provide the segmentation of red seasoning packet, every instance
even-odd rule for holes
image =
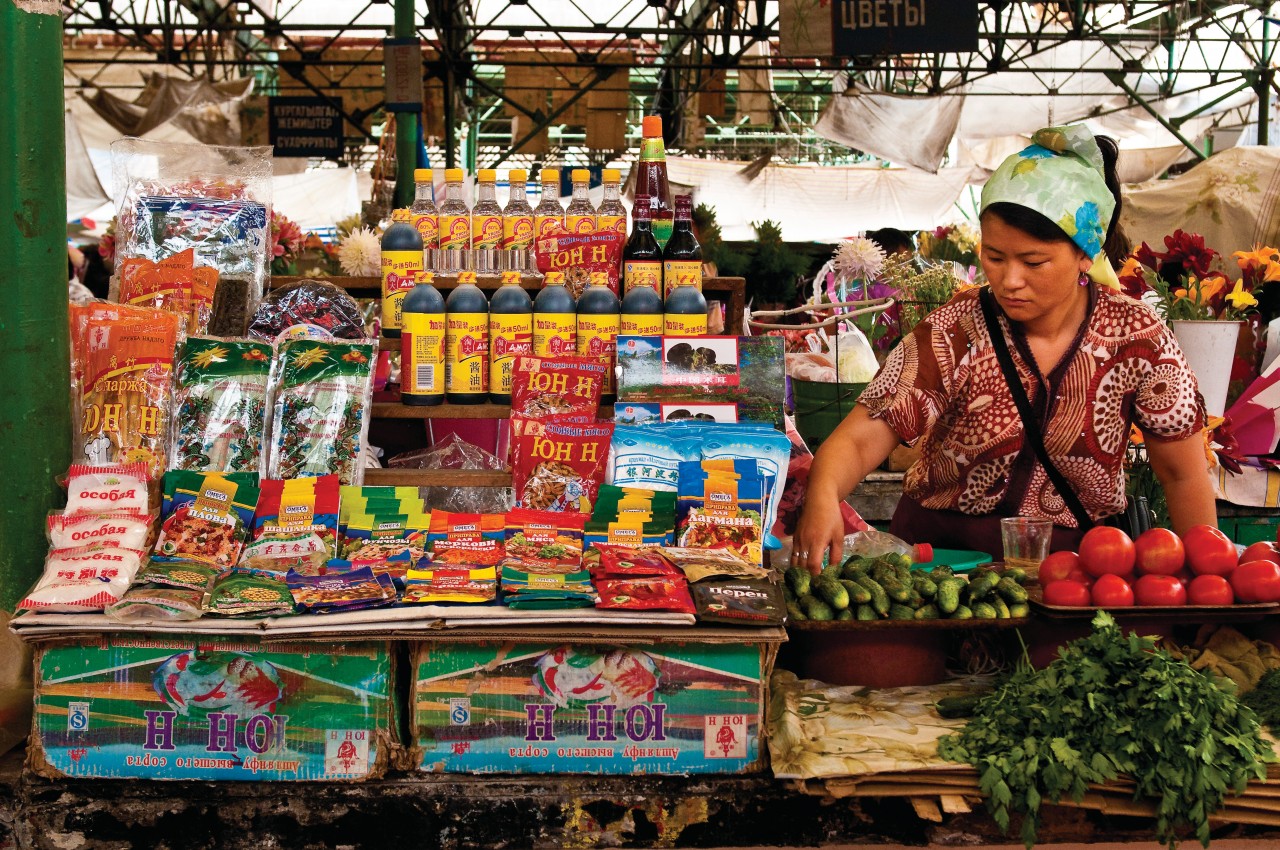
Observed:
[[[526,417],[512,416],[512,467],[517,506],[534,510],[553,511],[573,511],[590,514],[606,474],[613,423],[605,422],[594,424],[546,423]]]
[[[599,407],[607,370],[606,364],[598,358],[567,356],[552,358],[522,356],[515,359],[512,376],[512,415],[541,418],[550,415],[578,414],[595,417]]]
[[[596,607],[604,609],[670,611],[680,613],[693,614],[696,610],[686,582],[681,578],[648,577],[650,578],[600,579],[595,581],[600,600]]]
[[[598,578],[655,577],[683,577],[682,573],[665,557],[655,548],[637,548],[621,545],[597,544],[593,547],[600,552],[599,565],[593,569],[593,574]]]

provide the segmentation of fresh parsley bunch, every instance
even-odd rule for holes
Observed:
[[[1034,846],[1042,799],[1058,803],[1064,796],[1079,803],[1091,783],[1104,783],[1124,773],[1136,783],[1135,798],[1155,799],[1157,838],[1173,849],[1179,828],[1190,827],[1205,848],[1209,843],[1209,815],[1219,808],[1228,792],[1242,792],[1250,778],[1265,778],[1265,763],[1277,760],[1270,746],[1260,738],[1258,721],[1252,711],[1188,665],[1155,648],[1152,639],[1123,634],[1109,613],[1099,612],[1091,635],[1062,647],[1058,658],[1042,671],[1025,666],[979,703],[973,718],[961,732],[940,739],[939,752],[944,759],[974,765],[995,822],[1008,832],[1011,812],[1023,813],[1022,838],[1028,848]]]

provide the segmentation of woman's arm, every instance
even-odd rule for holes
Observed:
[[[869,415],[865,407],[858,405],[838,426],[819,449],[810,472],[803,510],[793,541],[793,565],[805,566],[815,575],[820,572],[824,555],[830,547],[830,561],[838,561],[842,556],[844,525],[839,504],[869,473],[880,465],[900,442],[899,437],[888,424]],[[797,559],[796,552],[803,556]]]
[[[1180,535],[1193,526],[1203,524],[1216,526],[1217,522],[1215,498],[1209,476],[1203,436],[1198,433],[1190,437],[1174,441],[1163,441],[1153,438],[1144,440],[1150,463],[1165,492],[1173,530]]]

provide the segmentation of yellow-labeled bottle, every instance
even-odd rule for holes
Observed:
[[[439,225],[438,210],[434,201],[433,169],[414,169],[415,199],[410,209],[413,216],[412,223],[422,238],[424,249],[423,269],[434,270],[437,262],[436,254],[439,248]]]
[[[434,276],[429,270],[416,274],[416,284],[403,301],[403,321],[401,351],[401,404],[416,406],[431,406],[443,403],[445,396],[445,369],[446,323],[445,301],[433,284]]]
[[[627,292],[621,302],[620,336],[660,336],[663,332],[663,302],[656,290],[646,286],[639,286]]]
[[[381,333],[383,337],[396,338],[400,336],[402,305],[403,299],[414,284],[414,275],[423,268],[423,240],[412,224],[412,212],[407,209],[398,209],[392,213],[392,223],[384,234],[381,241]]]
[[[602,396],[602,404],[611,404],[616,400],[615,381],[613,372],[616,356],[616,341],[620,326],[620,302],[608,285],[608,273],[594,271],[587,286],[577,304],[578,309],[576,350],[579,355],[601,359],[607,365]]]
[[[446,300],[446,398],[450,404],[478,404],[487,401],[489,345],[488,340],[489,319],[487,300],[476,284],[476,274],[470,271],[464,271],[458,274],[458,284]]]
[[[572,184],[572,198],[566,210],[565,225],[570,233],[579,234],[593,232],[596,228],[596,211],[589,199],[589,188],[590,172],[586,169],[575,169],[571,172]]]
[[[535,299],[533,309],[533,335],[534,355],[538,357],[558,357],[575,353],[577,318],[576,302],[567,287],[564,272],[548,272],[544,280],[544,286]]]
[[[492,169],[482,169],[477,172],[478,188],[478,198],[471,212],[472,237],[471,252],[472,259],[471,268],[480,274],[497,273],[500,269],[499,257],[503,235],[502,210],[496,199],[496,171]]]
[[[648,196],[637,195],[633,209],[633,231],[623,249],[623,296],[637,287],[648,287],[661,297],[663,292],[662,279],[663,274],[662,251],[652,231],[650,200]]]
[[[540,173],[541,191],[540,201],[534,211],[534,220],[536,239],[544,238],[565,224],[565,211],[559,200],[559,171],[555,169],[542,169]]]
[[[603,191],[603,199],[596,212],[596,229],[600,231],[612,229],[625,237],[627,234],[627,215],[625,207],[621,200],[621,175],[618,169],[603,169],[602,173]]]
[[[663,324],[663,334],[667,336],[704,336],[708,333],[707,302],[702,293],[690,281],[678,284],[664,303]]]
[[[536,263],[533,254],[534,232],[534,211],[527,199],[527,171],[513,168],[509,173],[510,194],[508,203],[503,211],[502,269],[507,270],[536,270]]]
[[[440,231],[440,247],[438,253],[438,272],[449,274],[460,272],[469,267],[472,237],[470,211],[464,195],[464,183],[465,175],[462,169],[446,169],[445,199],[439,209]]]
[[[517,271],[502,272],[501,285],[490,300],[489,311],[490,367],[489,400],[497,404],[510,404],[511,398],[512,372],[516,357],[533,354],[533,302],[521,285],[521,274]]]
[[[702,250],[692,230],[692,204],[690,195],[678,195],[676,199],[676,209],[673,231],[663,250],[664,298],[669,297],[677,285],[693,285],[700,293],[702,288]]]

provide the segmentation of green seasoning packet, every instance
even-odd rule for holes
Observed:
[[[269,343],[207,337],[189,337],[180,348],[174,372],[174,399],[173,436],[169,461],[170,469],[216,472],[258,472],[265,426],[266,399],[273,348]]]
[[[283,342],[277,351],[272,370],[272,381],[275,391],[272,434],[267,478],[282,479],[338,474],[341,484],[352,484],[360,479],[363,471],[361,453],[367,433],[373,371],[377,350],[375,342],[345,343],[295,339]]]
[[[210,613],[228,616],[268,616],[291,613],[294,606],[292,594],[284,582],[260,576],[235,573],[218,582],[214,587],[207,602],[207,609]]]
[[[186,561],[168,562],[149,561],[135,577],[135,583],[149,583],[166,587],[191,589],[203,592],[209,590],[223,571],[203,563]]]

